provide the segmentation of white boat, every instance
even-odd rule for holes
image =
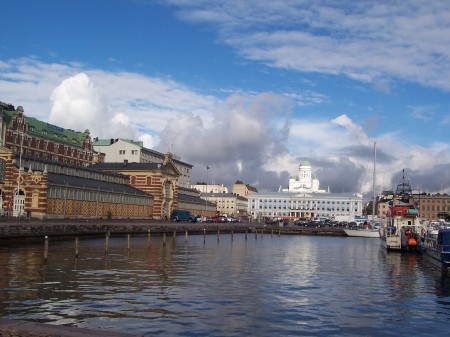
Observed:
[[[344,228],[345,233],[350,237],[358,237],[375,238],[379,238],[380,236],[379,230],[377,229],[368,228],[366,229],[348,229]]]
[[[381,246],[388,251],[411,252],[419,252],[419,246],[421,233],[426,229],[420,222],[419,217],[419,213],[417,208],[417,204],[414,200],[411,187],[405,180],[403,171],[403,182],[398,185],[392,201],[390,201],[390,216],[387,223],[383,224],[380,228],[380,238]]]

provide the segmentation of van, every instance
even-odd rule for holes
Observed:
[[[197,217],[193,215],[190,211],[184,210],[174,210],[171,212],[170,221],[174,221],[178,222],[182,221],[197,222]]]

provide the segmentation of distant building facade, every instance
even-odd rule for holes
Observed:
[[[271,193],[261,193],[253,194],[248,196],[248,211],[255,219],[267,217],[273,218],[282,217],[288,217],[293,219],[304,218],[313,219],[311,218],[324,217],[340,221],[350,221],[356,216],[362,216],[363,210],[363,198],[361,194],[354,193],[306,193],[284,192],[273,192]]]
[[[102,139],[95,138],[93,142],[93,149],[98,152],[104,154],[104,162],[115,163],[121,163],[126,162],[133,163],[164,163],[165,155],[159,152],[144,147],[142,142],[118,138]],[[177,182],[179,187],[190,188],[191,186],[191,177],[193,165],[187,163],[180,160],[171,153],[173,165],[177,168],[179,175]]]
[[[429,221],[442,219],[442,217],[446,213],[450,215],[450,196],[447,194],[437,194],[419,193],[415,193],[414,198],[415,202],[419,205],[419,217],[424,220],[428,220]],[[381,195],[378,196],[377,208],[377,215],[381,218],[385,218],[389,216],[390,212],[390,206],[389,201],[393,200],[394,192],[392,191],[383,191]]]
[[[199,216],[207,216],[211,217],[217,214],[217,205],[212,201],[214,200],[203,199],[200,192],[195,189],[188,189],[180,187],[178,195],[178,209],[189,210],[193,214]]]
[[[228,193],[228,188],[223,185],[217,184],[210,184],[202,182],[197,182],[197,184],[193,185],[191,185],[191,188],[198,190],[200,192],[209,194],[212,193]]]
[[[450,196],[446,194],[415,194],[414,196],[415,200],[419,202],[419,215],[422,219],[431,220],[437,220],[442,219],[443,214],[447,213],[448,216],[450,213]]]
[[[235,182],[232,189],[232,193],[243,197],[247,197],[249,195],[253,194],[258,193],[258,190],[256,188],[244,183],[243,182],[238,180],[238,181]]]
[[[248,203],[248,199],[233,193],[201,193],[201,198],[217,204],[217,214],[221,215],[226,214],[230,216],[239,217],[246,217],[248,213],[247,210]]]

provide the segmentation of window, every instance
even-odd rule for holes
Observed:
[[[133,155],[137,155],[137,150],[131,150],[131,154]]]
[[[125,155],[125,150],[119,150],[119,155]]]

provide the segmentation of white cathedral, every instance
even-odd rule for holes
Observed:
[[[289,183],[289,188],[285,189],[281,189],[280,191],[285,192],[292,192],[315,193],[326,193],[330,191],[328,191],[319,189],[320,183],[317,177],[312,177],[312,168],[311,163],[307,160],[302,160],[299,165],[299,172],[298,176],[291,176]]]

